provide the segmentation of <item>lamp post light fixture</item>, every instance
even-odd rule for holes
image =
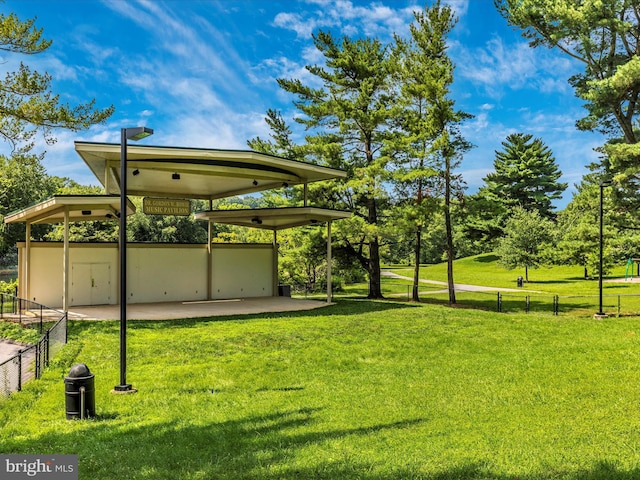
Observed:
[[[127,141],[132,140],[137,141],[153,134],[153,130],[145,127],[137,127],[133,128],[121,128],[121,135],[120,180],[120,208],[119,239],[120,261],[120,293],[119,297],[120,307],[120,384],[114,387],[114,391],[118,393],[133,393],[137,391],[131,385],[126,382],[126,329],[127,307],[127,284],[126,280],[127,272],[127,236],[126,232],[127,200]]]
[[[603,236],[604,196],[603,191],[605,186],[609,186],[613,183],[609,180],[601,180],[599,183],[600,192],[599,207],[599,310],[596,314],[597,317],[605,317],[606,315],[603,309],[603,244],[604,246]]]

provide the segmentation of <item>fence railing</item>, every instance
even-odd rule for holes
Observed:
[[[44,370],[48,366],[50,361],[67,342],[68,320],[66,313],[20,298],[0,293],[0,320],[19,323],[27,328],[37,328],[42,335],[36,344],[20,350],[17,354],[0,364],[0,395],[7,397],[13,392],[21,390],[24,383],[32,378],[40,378]],[[52,326],[43,331],[52,321]]]
[[[456,287],[456,298],[458,303],[485,310],[490,310],[505,313],[548,313],[556,316],[563,313],[594,314],[599,311],[599,295],[563,295],[528,292],[525,288],[521,291],[516,291],[509,289],[502,291],[496,288],[491,290],[473,290]],[[640,315],[640,294],[603,294],[603,312],[612,316],[633,316]],[[433,303],[448,303],[447,285],[441,287],[420,284],[420,298],[422,302]],[[383,294],[388,298],[399,298],[408,300],[412,299],[412,285],[407,283],[385,282],[383,284]]]

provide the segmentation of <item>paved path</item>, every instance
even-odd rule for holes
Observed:
[[[455,284],[456,291],[479,292],[495,291],[496,292],[517,292],[538,293],[530,290],[481,286],[466,284]],[[392,278],[412,281],[413,278],[396,274],[388,271],[383,271],[381,275]],[[448,287],[447,282],[423,279],[418,282],[427,284],[438,285]],[[436,294],[448,292],[448,288],[441,290],[437,290],[422,292],[424,294]]]
[[[26,347],[24,345],[18,344],[2,339],[0,339],[0,364],[4,363],[5,361],[14,356],[20,351]]]
[[[15,343],[4,339],[0,339],[0,365],[17,355],[21,351],[25,351],[22,356],[22,385],[29,380],[34,377],[33,365],[35,360],[35,349],[24,345]],[[6,366],[12,369],[12,366]],[[0,385],[0,390],[3,388]]]

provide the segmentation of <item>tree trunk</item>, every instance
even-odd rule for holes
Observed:
[[[587,280],[588,278],[588,273],[587,266],[584,266],[584,279]]]
[[[416,232],[416,243],[414,251],[415,253],[415,259],[414,272],[413,287],[412,300],[419,303],[419,274],[420,264],[421,242],[421,235],[422,227],[418,224]]]
[[[381,291],[381,273],[379,247],[379,238],[377,234],[370,240],[369,263],[368,269],[369,275],[369,291],[368,298],[373,299],[380,299],[384,298]],[[368,198],[368,223],[371,225],[377,225],[377,217],[376,198]]]
[[[377,236],[370,242],[369,281],[369,293],[368,298],[373,299],[380,299],[384,298],[381,291],[381,274],[379,250],[379,245],[378,238]]]
[[[451,201],[451,168],[450,160],[447,156],[446,162],[445,183],[445,209],[444,209],[446,233],[447,265],[448,288],[449,294],[449,304],[456,304],[455,287],[453,273],[453,261],[454,257],[453,238],[450,209]]]
[[[456,304],[456,299],[454,278],[453,273],[453,257],[454,259],[453,244],[451,230],[451,221],[448,209],[445,213],[445,219],[447,234],[447,276],[448,280],[449,302],[451,304]]]

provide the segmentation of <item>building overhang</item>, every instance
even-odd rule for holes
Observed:
[[[346,177],[346,172],[335,169],[251,151],[135,145],[127,144],[127,194],[137,196],[157,196],[199,199],[217,199],[288,186]],[[120,194],[120,167],[121,145],[76,141],[75,149],[104,187],[107,194]]]
[[[21,210],[10,213],[3,218],[5,223],[15,223],[26,222],[34,224],[49,223],[60,223],[64,222],[66,211],[70,222],[101,220],[113,220],[118,218],[120,214],[120,197],[116,195],[58,195]],[[128,200],[127,216],[136,211],[134,205]]]
[[[222,210],[197,212],[194,217],[199,220],[206,220],[218,223],[271,230],[279,230],[306,225],[314,225],[347,218],[351,216],[350,212],[341,211],[311,207],[281,207],[277,208],[253,209]]]

